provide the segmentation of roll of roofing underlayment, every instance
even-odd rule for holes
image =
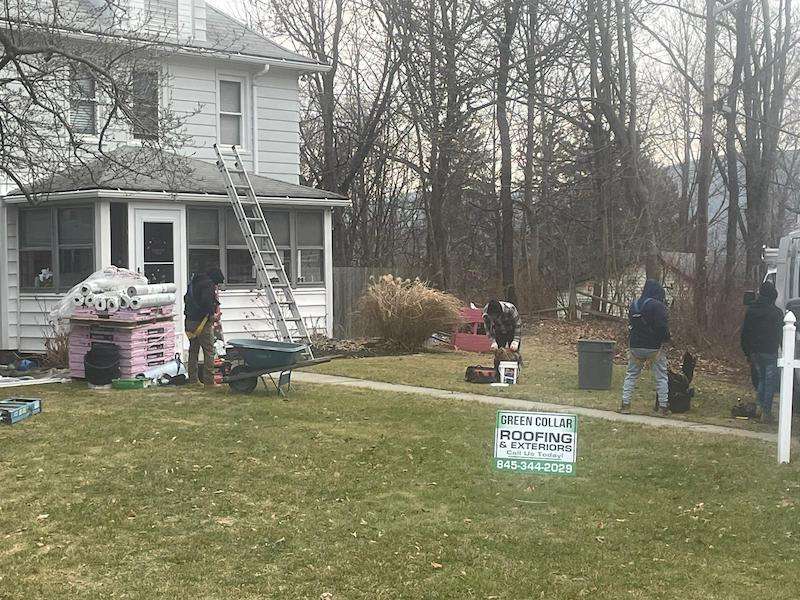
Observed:
[[[73,301],[73,305],[77,307],[80,307],[85,305],[85,296],[81,295],[74,295],[72,301]]]
[[[126,290],[128,296],[132,298],[151,295],[175,293],[177,290],[177,286],[173,283],[165,283],[163,284],[141,285],[128,286]]]
[[[175,300],[175,294],[171,293],[165,293],[161,294],[154,294],[143,296],[132,297],[130,300],[130,308],[135,309],[145,308],[149,307],[162,306],[174,304]]]
[[[107,312],[112,313],[117,312],[120,307],[120,299],[119,295],[113,294],[109,294],[106,298],[106,308]]]
[[[104,279],[100,278],[84,282],[81,286],[79,291],[83,295],[95,294],[115,290],[119,290],[125,282],[117,279]]]

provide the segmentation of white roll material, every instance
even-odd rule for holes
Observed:
[[[93,280],[84,282],[81,286],[80,293],[84,295],[93,294],[124,289],[129,283],[129,281],[117,279],[105,278],[99,278]]]
[[[105,296],[99,295],[95,297],[94,304],[95,310],[99,312],[104,312],[107,308],[107,299]]]
[[[95,296],[93,293],[87,294],[89,295],[84,296],[84,305],[88,307],[90,307],[94,306]]]
[[[118,311],[120,302],[119,301],[119,297],[114,295],[110,295],[105,298],[106,302],[106,309],[109,313],[113,313]]]
[[[172,283],[163,283],[165,284],[137,285],[129,286],[126,291],[127,295],[132,298],[136,297],[160,294],[165,294],[174,293],[178,290],[176,284]]]
[[[175,294],[169,293],[163,294],[155,294],[143,296],[132,297],[130,300],[130,306],[132,309],[136,309],[174,304],[175,300]]]
[[[118,308],[121,309],[126,309],[130,307],[130,299],[125,293],[121,293],[119,297],[119,304]]]
[[[79,307],[84,306],[85,304],[85,296],[77,295],[73,297],[73,302],[74,306]]]

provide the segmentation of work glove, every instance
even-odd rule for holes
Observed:
[[[512,341],[510,345],[510,349],[515,352],[518,351],[519,346],[519,342],[515,341]]]
[[[492,350],[496,350],[498,349],[498,345],[496,341],[494,341],[493,343],[492,341],[491,348]]]

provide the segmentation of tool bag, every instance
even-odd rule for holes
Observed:
[[[477,365],[475,366],[468,366],[466,370],[464,378],[466,382],[475,383],[492,383],[496,381],[496,370],[492,367],[488,367]]]

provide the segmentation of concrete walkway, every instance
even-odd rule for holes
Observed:
[[[567,412],[593,418],[621,422],[636,423],[654,427],[672,428],[719,435],[728,435],[777,443],[777,435],[772,433],[756,432],[742,429],[671,419],[640,415],[624,415],[611,411],[568,405],[556,404],[438,389],[365,380],[339,376],[296,371],[291,375],[294,381],[316,384],[336,385],[382,391],[420,395],[442,399],[478,402],[504,408],[510,408],[522,410],[536,410],[546,412]]]

